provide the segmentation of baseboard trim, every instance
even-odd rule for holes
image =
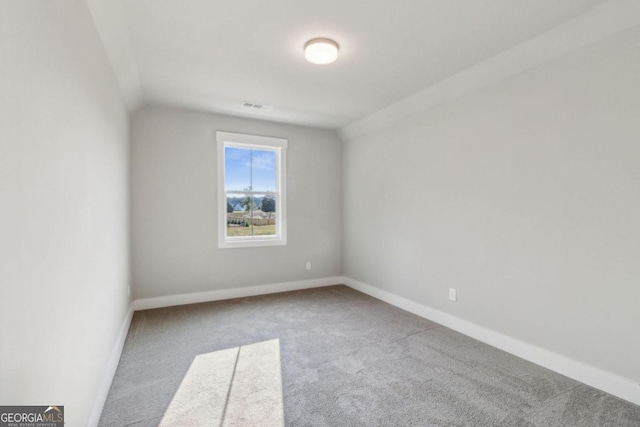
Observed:
[[[133,307],[135,311],[158,308],[181,305],[230,299],[298,290],[342,284],[344,278],[340,276],[331,277],[269,284],[227,289],[216,290],[201,292],[149,298],[138,299],[133,301]]]
[[[91,426],[97,426],[99,422],[115,373],[117,369],[134,312],[133,306],[131,303],[127,314],[121,326],[119,334],[107,365],[105,371],[101,385],[91,410],[88,425]]]
[[[349,277],[343,277],[343,283],[347,286],[419,316],[426,318],[454,330],[531,362],[635,404],[640,406],[640,384],[628,379],[612,373],[522,341],[452,315],[356,280]]]

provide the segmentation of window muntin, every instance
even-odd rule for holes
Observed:
[[[286,215],[285,176],[287,139],[221,132],[217,132],[219,167],[218,179],[219,201],[219,248],[282,245],[286,244]]]

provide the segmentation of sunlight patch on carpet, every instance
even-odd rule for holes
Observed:
[[[227,426],[267,425],[276,427],[284,425],[284,420],[279,339],[261,342],[199,355],[193,361],[173,398],[160,423],[162,427],[212,425]]]

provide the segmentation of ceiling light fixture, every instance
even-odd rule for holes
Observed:
[[[327,38],[315,38],[307,42],[304,47],[305,59],[311,63],[320,65],[329,64],[333,62],[337,59],[339,47],[335,41]]]

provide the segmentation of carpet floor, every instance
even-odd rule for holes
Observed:
[[[100,422],[101,426],[215,425],[278,425],[273,416],[280,410],[288,426],[640,426],[640,407],[516,357],[427,320],[411,314],[344,286],[328,287],[246,298],[141,311],[135,313]],[[231,412],[243,412],[242,397],[234,403],[234,410],[204,408],[212,415],[204,422],[202,410],[195,407],[198,401],[210,402],[209,394],[219,393],[194,370],[194,366],[220,381],[223,387],[255,394],[261,392],[251,388],[251,364],[261,377],[258,381],[270,395],[258,404],[270,403],[271,411],[262,423],[258,412],[252,419],[224,419]],[[180,421],[181,412],[197,414],[199,421]],[[242,364],[247,367],[234,379],[233,367]],[[222,403],[230,406],[229,391],[223,390]],[[191,377],[199,378],[200,383],[184,383]]]

